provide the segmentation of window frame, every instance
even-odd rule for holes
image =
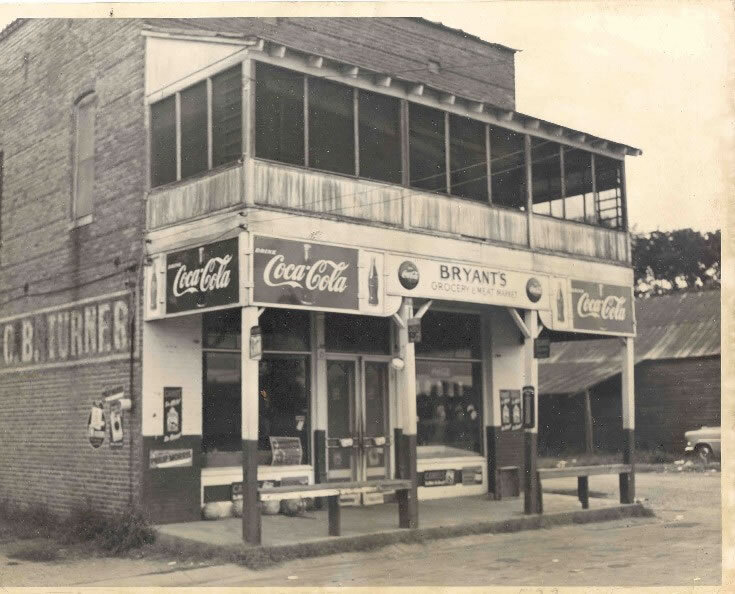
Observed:
[[[186,180],[193,180],[218,170],[228,168],[241,161],[245,153],[244,142],[246,131],[244,124],[244,109],[245,103],[243,96],[245,90],[242,82],[244,63],[238,60],[235,64],[227,64],[224,68],[208,73],[205,77],[195,80],[188,81],[185,86],[177,87],[174,91],[158,96],[155,101],[151,101],[147,103],[149,161],[148,184],[151,191]],[[213,79],[231,70],[239,69],[240,115],[240,157],[214,166],[214,143],[215,137],[213,115]],[[206,169],[187,176],[182,176],[182,131],[181,108],[181,95],[186,92],[201,84],[205,84],[206,116]],[[176,175],[174,180],[158,184],[154,184],[154,154],[153,150],[154,138],[152,124],[152,113],[153,107],[174,97],[175,140],[175,165]]]
[[[95,90],[89,90],[78,97],[73,105],[73,125],[71,197],[69,209],[70,228],[86,225],[93,222],[94,204],[94,176],[96,137],[96,116],[97,96]],[[80,167],[82,163],[91,161],[92,169],[91,184],[89,202],[89,211],[78,215],[79,197],[79,179]],[[81,142],[81,136],[80,115],[83,109],[88,109],[91,120],[91,136],[88,140],[91,148],[91,154],[82,159],[80,154]]]

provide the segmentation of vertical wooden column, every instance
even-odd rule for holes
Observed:
[[[258,325],[258,307],[249,306],[242,309],[241,328],[242,344],[241,367],[241,402],[242,424],[243,502],[243,514],[242,518],[243,540],[250,544],[261,544],[261,521],[258,497],[257,464],[259,420],[259,403],[258,399],[259,381],[258,361],[250,358],[249,348],[251,328]]]
[[[408,341],[407,320],[413,316],[413,304],[411,298],[404,298],[399,313],[404,325],[398,328],[398,339],[401,356],[404,362],[404,368],[398,372],[398,380],[400,405],[400,416],[402,420],[402,431],[398,471],[400,478],[409,479],[412,485],[410,490],[397,492],[399,507],[399,524],[401,528],[418,528],[417,475],[417,429],[415,351],[414,344]]]
[[[533,248],[533,198],[532,175],[532,161],[531,138],[529,134],[524,134],[524,161],[526,201],[527,217],[527,242],[529,248]]]
[[[244,162],[241,202],[250,205],[254,204],[254,191],[255,187],[254,178],[255,134],[255,105],[256,71],[254,61],[249,57],[242,62],[242,149]]]
[[[536,310],[526,310],[524,320],[531,336],[525,340],[524,350],[523,348],[525,385],[533,386],[535,395],[534,402],[534,427],[524,429],[524,466],[525,470],[524,491],[524,513],[529,514],[541,513],[540,485],[537,474],[537,444],[538,422],[538,366],[537,361],[534,357],[534,340],[538,332],[538,316]]]
[[[487,451],[486,455],[488,478],[488,493],[492,493],[494,499],[500,499],[501,495],[499,486],[498,465],[498,444],[500,433],[500,402],[494,391],[492,377],[492,369],[491,318],[490,313],[486,311],[482,314],[481,321],[481,351],[482,363],[484,404],[483,409]]]
[[[635,482],[634,461],[635,439],[635,422],[634,347],[634,340],[631,336],[622,339],[623,343],[621,351],[622,367],[621,395],[622,399],[622,421],[624,437],[623,442],[623,463],[631,465],[632,469],[630,473],[620,473],[620,503],[633,503],[635,499]]]
[[[314,483],[326,483],[328,474],[327,459],[326,431],[328,422],[327,397],[326,391],[327,381],[327,374],[325,352],[325,316],[323,312],[313,312],[312,316],[313,366],[314,372],[312,382],[312,397],[313,449]],[[323,498],[316,498],[316,507],[322,510],[324,502]]]

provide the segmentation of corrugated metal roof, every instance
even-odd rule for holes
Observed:
[[[635,363],[647,360],[690,358],[720,355],[721,292],[714,290],[655,297],[636,301],[637,335],[635,339]],[[539,392],[543,394],[571,394],[580,392],[621,372],[620,342],[615,338],[552,343],[550,358],[539,360]]]

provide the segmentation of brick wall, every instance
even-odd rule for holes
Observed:
[[[218,18],[214,19],[147,19],[148,25],[178,29],[193,29],[241,33],[257,36],[304,51],[333,58],[371,70],[388,73],[407,80],[422,82],[439,89],[508,109],[515,109],[514,50],[495,45],[412,18]],[[438,62],[440,67],[436,72],[427,69],[429,61]]]
[[[146,152],[143,93],[143,42],[137,21],[39,19],[27,21],[0,39],[3,79],[0,91],[0,149],[5,153],[2,214],[3,243],[0,249],[0,319],[124,290],[128,281],[138,282],[142,250]],[[137,356],[132,368],[133,410],[123,416],[125,439],[122,449],[110,449],[108,436],[101,448],[92,449],[86,431],[91,402],[111,387],[122,386],[130,397],[131,365],[129,360],[14,371],[0,373],[0,497],[28,503],[45,503],[59,513],[86,497],[105,509],[118,509],[138,494],[140,470],[140,364]],[[73,106],[76,99],[90,90],[96,93],[94,213],[91,225],[69,229],[72,180]],[[125,272],[130,265],[138,266],[135,272]]]

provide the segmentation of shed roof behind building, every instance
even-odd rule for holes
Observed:
[[[695,358],[720,355],[721,294],[719,290],[679,293],[636,301],[637,335],[635,339],[635,363],[648,360]],[[575,394],[591,387],[621,372],[620,343],[616,338],[551,343],[551,357],[539,361],[539,392],[543,394]]]

